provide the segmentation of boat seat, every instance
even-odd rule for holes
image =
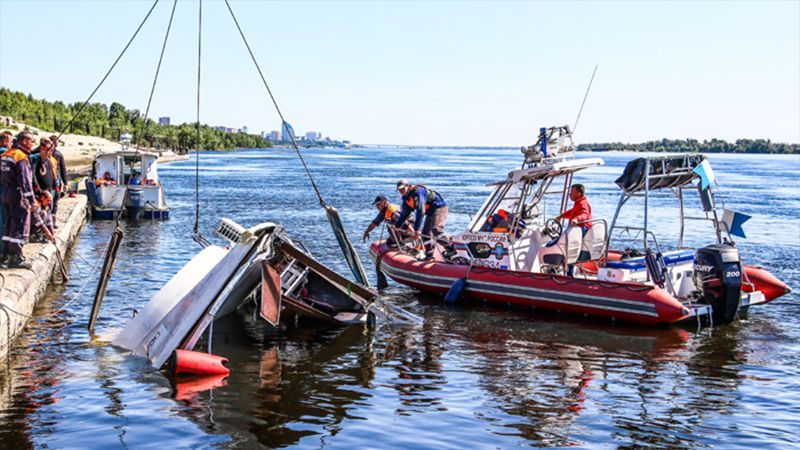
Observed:
[[[617,261],[607,261],[606,268],[626,269],[632,271],[637,271],[646,270],[646,265],[644,256],[626,259],[622,259]],[[666,266],[672,266],[694,260],[694,251],[690,249],[667,252],[663,255],[663,259]]]
[[[573,264],[577,262],[581,247],[582,241],[582,229],[579,227],[569,227],[557,240],[555,239],[544,246],[540,251],[541,260],[543,265],[554,266],[566,264]]]
[[[584,233],[580,251],[577,261],[579,262],[583,262],[600,259],[604,253],[606,238],[606,224],[603,222],[596,222]]]

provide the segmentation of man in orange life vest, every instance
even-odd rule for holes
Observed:
[[[449,242],[444,239],[444,230],[448,214],[448,206],[440,194],[422,185],[411,185],[406,179],[402,179],[397,182],[397,190],[402,196],[403,201],[400,216],[397,221],[396,227],[401,228],[413,210],[415,214],[415,220],[413,226],[415,239],[425,236],[425,247],[426,259],[430,260],[434,258],[434,246],[431,237],[444,246],[449,246]]]
[[[6,220],[2,239],[6,244],[4,252],[4,266],[11,268],[31,268],[31,264],[24,260],[22,249],[28,240],[30,228],[30,212],[36,209],[32,181],[32,173],[29,158],[29,154],[34,144],[33,136],[27,130],[18,134],[14,147],[1,155],[0,160],[0,180],[3,186],[3,195],[2,199]]]
[[[515,215],[504,209],[499,209],[495,213],[488,217],[481,229],[482,232],[507,233],[510,231],[515,219]],[[519,238],[526,226],[526,225],[524,220],[520,219],[517,224],[515,235]]]
[[[585,194],[585,187],[581,184],[573,184],[570,191],[570,199],[574,202],[573,207],[562,214],[556,217],[556,220],[567,219],[570,225],[575,225],[580,224],[584,230],[588,229],[591,225],[592,214],[591,207]]]
[[[376,228],[381,225],[384,221],[391,226],[395,226],[400,215],[400,207],[389,202],[386,197],[382,195],[378,195],[374,200],[373,204],[378,211],[377,215],[369,225],[362,236],[362,241],[366,242],[369,238],[369,234]],[[392,237],[390,236],[387,240],[387,244],[392,245],[394,244]],[[407,225],[407,231],[411,232],[413,230]]]

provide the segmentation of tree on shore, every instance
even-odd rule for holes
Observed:
[[[142,113],[136,109],[129,109],[117,102],[112,102],[110,106],[100,103],[88,103],[66,132],[100,137],[112,140],[119,140],[121,134],[127,132],[133,135],[133,144],[181,151],[196,148],[197,135],[196,123],[173,125],[161,125],[149,118],[145,122]],[[81,104],[77,102],[67,105],[60,101],[51,102],[0,86],[0,115],[10,116],[17,120],[38,128],[61,131],[80,108]],[[208,150],[227,150],[237,148],[265,148],[273,146],[269,141],[259,136],[242,133],[231,133],[203,124],[201,128],[201,148]]]
[[[759,153],[782,154],[800,154],[800,144],[775,143],[768,139],[739,139],[734,142],[729,142],[718,139],[699,141],[694,139],[678,140],[663,139],[658,141],[652,141],[636,144],[618,142],[606,143],[581,144],[576,147],[578,151],[630,151],[641,152],[714,153]]]

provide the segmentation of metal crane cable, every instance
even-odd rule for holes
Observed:
[[[56,141],[58,141],[68,128],[69,129],[99,89],[104,83],[128,49],[148,19],[160,0],[155,0],[151,7],[121,52],[115,60],[104,76],[89,96],[83,103],[64,128],[59,131]]]
[[[363,285],[369,286],[369,282],[357,252],[347,234],[337,209],[327,204],[322,196],[297,144],[294,133],[288,132],[292,146],[301,162],[303,167],[321,206],[325,209],[328,220],[350,268],[357,281]],[[229,0],[225,0],[225,4],[244,43],[252,61],[257,70],[263,84],[281,120],[284,131],[288,130],[289,124],[285,119],[272,92],[239,23],[230,5]]]
[[[256,59],[248,42],[230,5],[228,0],[224,1],[229,12],[253,62],[275,108],[281,120],[283,129],[286,130],[288,125],[276,100]],[[289,134],[292,145],[300,160],[315,192],[323,208],[327,206],[303,157],[300,151],[294,135],[291,131]]]

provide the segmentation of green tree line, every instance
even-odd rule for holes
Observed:
[[[145,121],[142,113],[136,109],[129,109],[119,103],[115,102],[108,106],[102,103],[89,103],[65,132],[75,134],[95,136],[117,141],[123,133],[130,133],[134,144],[171,149],[178,152],[197,148],[209,150],[225,150],[237,148],[262,148],[271,147],[271,143],[259,136],[242,133],[231,133],[203,124],[200,128],[200,142],[198,146],[196,124],[188,123],[177,125],[160,125],[150,118]],[[11,116],[16,120],[37,128],[56,131],[61,131],[80,108],[81,103],[66,104],[60,101],[52,102],[6,88],[0,86],[0,115]]]
[[[690,152],[711,153],[759,153],[782,154],[795,154],[800,153],[800,144],[775,143],[769,140],[759,139],[739,139],[734,142],[729,142],[717,139],[699,141],[694,139],[676,140],[662,139],[662,140],[633,144],[619,142],[605,143],[581,144],[576,147],[580,151],[625,151],[648,152],[675,152],[686,153]]]

